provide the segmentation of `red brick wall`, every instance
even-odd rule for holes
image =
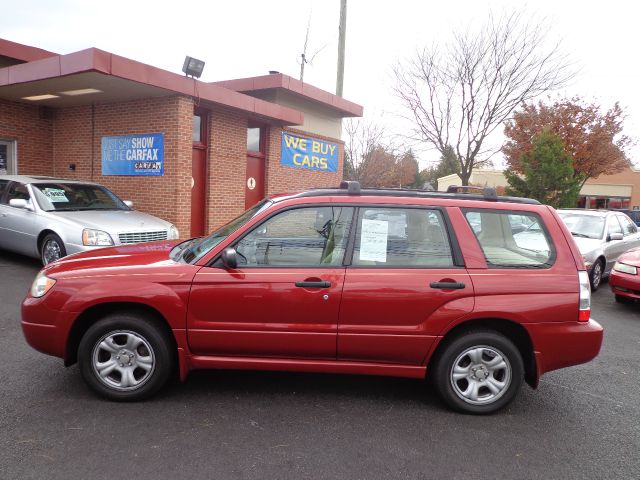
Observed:
[[[208,179],[206,231],[211,231],[237,216],[244,211],[246,164],[246,140],[248,120],[247,115],[228,109],[218,108],[210,111],[209,124]]]
[[[40,118],[38,107],[0,102],[0,138],[13,138],[19,140],[18,155],[20,173],[53,175],[65,178],[92,180],[107,186],[124,199],[133,201],[136,209],[158,216],[176,224],[185,239],[190,232],[192,132],[193,103],[190,98],[177,96],[141,100],[119,103],[63,108],[52,111],[54,120]],[[211,110],[209,118],[208,179],[206,214],[206,231],[211,231],[244,211],[246,164],[246,141],[247,115],[230,109],[219,107]],[[101,137],[109,136],[150,133],[160,132],[165,134],[164,177],[101,176]],[[337,186],[342,178],[344,143],[338,140],[310,134],[293,129],[284,129],[298,135],[330,141],[339,145],[339,165],[336,173],[319,172],[280,165],[282,127],[270,126],[266,147],[266,195],[288,191],[298,191],[310,188]],[[75,171],[70,170],[71,163],[76,165]]]
[[[90,106],[63,108],[57,110],[53,130],[53,174],[60,177],[92,180],[105,185],[123,199],[132,200],[136,209],[159,217],[176,224],[183,237],[188,237],[190,225],[190,197],[193,102],[187,97],[164,97],[109,104]],[[101,137],[127,134],[164,133],[164,177],[101,176]],[[70,164],[76,164],[76,171],[69,170]]]
[[[317,135],[312,135],[307,132],[289,128],[270,127],[267,155],[267,195],[283,192],[294,192],[311,188],[332,187],[337,187],[342,179],[344,152],[344,141]],[[336,173],[314,171],[280,165],[282,130],[307,138],[314,138],[338,144],[339,149],[338,158],[338,169]]]
[[[53,156],[52,135],[53,122],[52,117],[53,110],[41,109],[37,106],[8,102],[0,99],[0,140],[17,140],[17,166],[19,174],[32,174],[49,175],[53,174],[52,164],[51,160]]]

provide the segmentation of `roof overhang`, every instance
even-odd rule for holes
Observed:
[[[0,38],[0,56],[11,58],[19,62],[28,62],[42,59],[58,55],[57,54],[49,51],[21,44]]]
[[[335,111],[338,117],[361,117],[363,114],[363,107],[336,95],[286,75],[278,73],[268,75],[215,82],[213,84],[217,85],[240,92],[251,94],[251,92],[278,89],[287,91],[304,98],[311,100]]]
[[[198,99],[200,105],[230,107],[274,124],[287,125],[302,125],[304,120],[303,112],[255,98],[221,86],[196,80],[97,49],[92,48],[64,55],[56,55],[0,69],[0,99],[52,107],[59,107],[106,102],[125,101],[130,99],[176,95],[185,95]],[[69,95],[62,92],[91,89],[100,91],[81,95]],[[51,94],[55,97],[32,100],[24,98]]]

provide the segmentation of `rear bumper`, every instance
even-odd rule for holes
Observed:
[[[591,318],[588,322],[573,322],[529,324],[525,325],[530,334],[533,344],[536,360],[538,377],[547,372],[561,368],[588,362],[597,356],[601,348],[603,337],[603,329],[601,325]]]
[[[609,279],[609,284],[611,289],[614,294],[634,299],[640,299],[640,275],[632,275],[612,270]]]

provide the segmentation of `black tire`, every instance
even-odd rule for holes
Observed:
[[[594,264],[589,275],[591,290],[593,292],[597,291],[600,286],[602,282],[603,275],[604,269],[604,263],[602,259],[598,259]]]
[[[626,304],[632,303],[634,301],[633,299],[622,295],[617,295],[616,293],[615,298],[616,302]]]
[[[503,408],[513,400],[520,389],[524,375],[523,361],[519,350],[507,337],[493,330],[472,330],[449,340],[445,339],[430,366],[430,374],[435,390],[448,407],[459,412],[473,414],[489,414]],[[472,389],[474,382],[477,387],[475,401],[462,395],[462,390]],[[459,365],[462,370],[468,369],[468,374],[461,373],[466,376],[455,381],[453,377],[455,365]],[[499,360],[497,356],[503,356],[505,367],[489,368],[484,364]],[[470,355],[465,355],[466,351],[481,351],[480,361],[474,363]],[[497,385],[504,384],[497,395],[488,387],[489,383],[495,390]],[[490,357],[493,352],[496,356]]]
[[[175,351],[172,340],[156,322],[138,314],[119,313],[103,318],[91,326],[81,339],[78,350],[78,362],[81,374],[86,383],[98,394],[108,399],[118,401],[136,401],[146,399],[162,388],[171,376],[175,362]],[[98,373],[99,365],[110,372],[103,376]]]
[[[46,265],[67,255],[64,243],[59,236],[54,233],[48,233],[43,239],[40,246],[40,256],[42,264]]]

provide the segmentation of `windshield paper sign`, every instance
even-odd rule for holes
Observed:
[[[332,172],[337,172],[338,166],[338,145],[320,140],[316,139],[299,137],[283,131],[282,135],[281,164],[286,166],[317,171]]]
[[[102,175],[107,176],[121,175],[126,176],[163,176],[164,170],[164,133],[149,133],[123,136],[103,137],[101,143],[102,167]]]

